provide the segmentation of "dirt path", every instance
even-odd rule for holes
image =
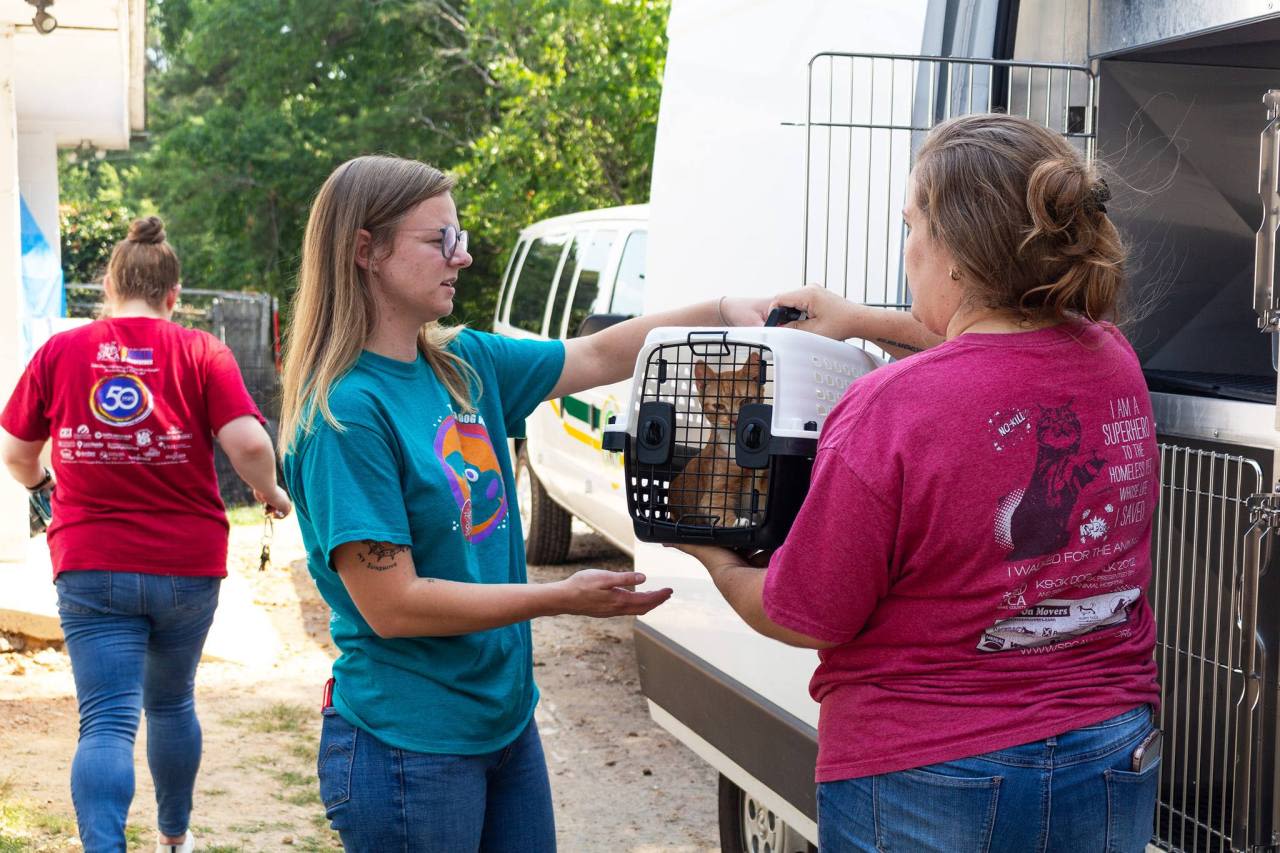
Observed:
[[[333,651],[327,636],[327,609],[316,594],[297,550],[275,548],[276,564],[267,572],[256,572],[259,529],[247,525],[233,528],[231,570],[252,587],[254,604],[269,617],[277,641],[249,662],[205,661],[198,674],[197,697],[206,748],[197,787],[193,828],[205,852],[341,849],[326,823],[316,791],[314,769],[319,720],[318,697]],[[543,697],[537,714],[551,773],[561,851],[716,851],[715,773],[651,722],[637,684],[629,621],[559,617],[535,622],[535,666]],[[0,852],[79,850],[67,779],[76,739],[77,714],[69,664],[60,649],[11,649],[0,639]],[[145,765],[145,725],[136,750],[137,791],[130,815],[130,850],[149,850],[154,842],[154,795]],[[534,581],[553,581],[587,565],[625,568],[627,562],[592,535],[578,536],[569,565],[530,568]]]

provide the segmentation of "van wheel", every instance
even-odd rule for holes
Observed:
[[[719,828],[722,853],[816,853],[816,849],[801,836],[793,831],[765,805],[742,790],[724,775],[719,775]]]
[[[530,466],[526,448],[522,446],[517,456],[516,471],[516,490],[522,526],[524,530],[526,561],[531,564],[546,565],[563,563],[567,557],[571,542],[571,530],[572,516],[551,499]]]

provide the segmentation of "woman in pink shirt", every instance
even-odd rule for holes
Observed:
[[[950,120],[933,129],[918,154],[905,209],[904,266],[913,299],[910,314],[857,306],[820,287],[803,288],[776,301],[809,313],[797,326],[839,339],[862,337],[905,357],[856,381],[823,426],[808,497],[783,546],[762,571],[720,548],[690,547],[733,608],[756,630],[785,643],[820,650],[810,692],[819,703],[818,825],[823,850],[996,851],[1142,851],[1153,830],[1160,738],[1151,720],[1157,698],[1153,616],[1146,598],[1158,471],[1151,405],[1137,357],[1110,319],[1123,292],[1125,250],[1104,206],[1110,194],[1094,170],[1063,138],[1023,118],[977,114]]]

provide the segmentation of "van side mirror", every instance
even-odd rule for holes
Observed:
[[[583,319],[574,336],[579,337],[590,335],[631,318],[633,315],[619,314],[590,314]]]

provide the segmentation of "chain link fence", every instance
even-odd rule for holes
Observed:
[[[276,299],[268,295],[231,291],[184,289],[172,319],[183,326],[206,331],[225,343],[233,351],[249,393],[268,422],[267,429],[274,440],[279,413],[278,332]],[[102,285],[68,284],[66,288],[67,317],[95,319],[101,315],[103,304]],[[228,506],[252,503],[252,493],[236,474],[229,460],[215,444],[215,462],[221,494]]]

